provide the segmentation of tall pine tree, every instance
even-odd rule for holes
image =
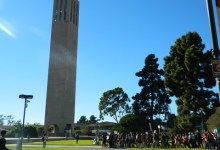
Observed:
[[[168,105],[172,102],[171,101],[168,96],[165,89],[164,82],[161,77],[163,76],[163,70],[158,68],[159,64],[157,63],[158,59],[157,57],[156,59],[154,54],[150,54],[146,57],[145,61],[145,65],[144,68],[140,71],[136,73],[136,76],[141,78],[139,81],[139,86],[142,87],[141,92],[132,97],[134,101],[133,106],[134,113],[137,115],[141,115],[145,118],[149,118],[152,123],[154,117],[160,114],[167,114],[168,109]]]
[[[215,86],[216,82],[212,75],[211,62],[212,55],[210,51],[203,52],[205,46],[202,42],[202,40],[199,35],[195,32],[190,32],[176,40],[175,44],[170,48],[170,55],[164,58],[165,62],[164,69],[165,85],[168,89],[168,93],[172,96],[176,96],[176,100],[178,115],[178,126],[180,130],[188,131],[192,130],[202,122],[202,120],[206,120],[210,115],[214,113],[218,98],[216,93],[210,89]]]

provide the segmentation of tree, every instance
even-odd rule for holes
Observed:
[[[117,88],[104,92],[101,98],[100,99],[99,108],[100,114],[100,118],[102,118],[103,119],[105,115],[109,115],[118,123],[121,117],[130,112],[130,107],[128,104],[130,101],[127,94],[124,92],[122,88],[118,87]]]
[[[132,133],[141,132],[145,132],[147,128],[146,124],[149,124],[142,118],[140,117],[142,116],[137,116],[133,114],[128,114],[124,116],[120,119],[120,120],[118,124],[114,125],[112,129],[114,131],[118,131],[119,133],[128,132],[134,132]]]
[[[219,129],[220,129],[220,122],[219,118],[220,114],[220,109],[217,109],[215,113],[209,117],[209,119],[207,121],[208,128],[210,131],[216,128]],[[203,117],[202,115],[201,117]]]
[[[93,124],[97,123],[97,119],[95,118],[98,118],[93,115],[92,116],[91,114],[90,119],[88,122],[92,124]]]
[[[5,115],[0,114],[0,125],[4,125],[5,123],[6,122],[7,122],[7,126],[11,126],[15,125],[16,121],[15,119],[14,121],[14,116],[10,115],[5,116]]]
[[[170,128],[171,129],[175,129],[177,125],[176,122],[176,115],[174,114],[169,114],[167,118],[167,122],[166,122],[165,126]]]
[[[216,82],[212,75],[211,61],[212,55],[210,51],[203,52],[205,46],[202,42],[201,37],[195,32],[190,32],[176,40],[175,44],[170,48],[170,55],[164,58],[165,62],[164,68],[165,74],[164,73],[165,81],[165,85],[169,94],[176,97],[176,100],[178,115],[177,119],[178,123],[178,127],[182,130],[187,130],[185,131],[193,130],[195,126],[202,122],[201,119],[201,110],[204,115],[204,120],[207,120],[209,116],[215,112],[215,106],[217,105],[218,95],[210,89],[215,86]]]
[[[87,125],[86,127],[85,125],[85,128],[87,131],[85,134],[89,136],[94,135],[94,133],[92,133],[92,131],[94,128],[95,127],[91,125]]]
[[[38,133],[37,128],[35,125],[26,125],[24,128],[24,137],[27,137],[29,135],[31,137],[38,137]]]
[[[4,124],[5,116],[1,114],[0,117],[0,125],[3,126]]]
[[[44,126],[35,125],[36,127],[36,131],[37,129],[38,136],[42,136],[42,134],[44,131]]]
[[[37,122],[36,121],[33,125],[37,126],[41,126],[41,123]]]
[[[135,115],[139,115],[146,119],[146,118],[150,118],[151,122],[153,121],[153,117],[162,114],[166,115],[168,110],[168,106],[171,102],[171,101],[165,90],[164,82],[162,79],[163,73],[164,73],[162,69],[158,69],[159,65],[157,62],[159,58],[156,58],[154,54],[150,54],[146,57],[145,61],[145,65],[144,68],[140,71],[136,73],[136,76],[141,78],[138,83],[141,88],[142,86],[141,92],[132,97],[134,101],[133,106],[133,108]]]
[[[21,135],[21,133],[22,125],[20,120],[16,121],[15,123],[9,131],[7,131],[6,136],[9,137],[20,137]]]
[[[14,120],[14,116],[10,115],[6,116],[5,115],[5,120],[7,120],[7,124],[8,126],[12,126],[15,125],[16,121]]]
[[[24,135],[22,136],[26,137],[29,135],[31,137],[38,137],[37,126],[33,125],[25,125],[24,128]],[[10,137],[15,137],[17,134],[17,136],[21,136],[20,133],[21,135],[21,127],[20,125],[16,125],[14,126],[7,132],[7,136]]]
[[[79,124],[84,124],[88,123],[88,121],[86,117],[86,115],[85,117],[84,115],[80,117],[79,121],[76,122]]]

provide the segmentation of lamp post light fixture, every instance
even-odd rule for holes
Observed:
[[[99,122],[97,122],[101,120],[102,119],[97,119],[96,122],[96,131],[95,144],[98,145],[99,145]]]
[[[23,121],[21,133],[21,138],[20,149],[22,150],[22,145],[24,134],[24,130],[25,116],[27,105],[28,101],[29,102],[31,101],[27,99],[32,99],[33,97],[33,95],[26,95],[22,94],[18,96],[20,97],[18,98],[20,98],[25,100],[24,104],[24,108]]]
[[[201,119],[201,128],[203,132],[205,130],[203,118],[203,109],[201,107],[200,111]]]
[[[160,130],[161,126],[159,125],[158,124],[159,134],[160,136]]]

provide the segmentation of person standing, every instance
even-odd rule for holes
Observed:
[[[30,142],[30,138],[29,134],[27,135],[28,143]]]
[[[102,137],[102,148],[105,148],[107,143],[107,136],[105,132]]]
[[[6,133],[6,130],[2,130],[1,133],[2,138],[0,140],[0,150],[10,150],[4,145],[6,145],[6,141],[5,137]]]
[[[79,136],[78,132],[76,135],[76,142],[78,145]]]
[[[109,147],[109,148],[113,148],[114,144],[114,132],[110,132],[112,133],[110,134],[108,139]]]
[[[66,140],[68,140],[69,134],[69,130],[65,130],[65,134]]]
[[[45,132],[42,138],[43,146],[43,148],[46,148],[46,145],[47,137]]]

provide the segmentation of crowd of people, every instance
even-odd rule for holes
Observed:
[[[208,132],[200,132],[198,131],[194,132],[190,132],[182,134],[170,134],[166,132],[163,132],[159,133],[159,132],[155,130],[154,132],[138,133],[125,133],[117,134],[113,132],[108,135],[109,134],[103,134],[102,139],[102,147],[119,148],[135,147],[136,148],[197,148],[216,149],[220,150],[220,136],[218,133]]]

